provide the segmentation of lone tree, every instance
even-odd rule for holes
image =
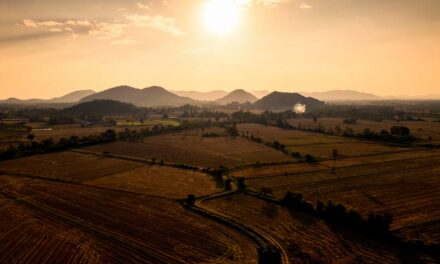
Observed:
[[[238,178],[238,189],[241,191],[246,189],[247,188],[245,183],[245,179],[243,177],[239,177],[241,178]]]
[[[392,135],[403,136],[408,136],[410,133],[410,129],[408,127],[402,126],[395,126],[391,127],[390,131]]]
[[[27,138],[29,141],[33,141],[35,139],[35,135],[33,134],[29,134],[27,137]]]
[[[193,194],[189,194],[185,200],[184,199],[184,203],[187,207],[191,207],[194,206],[195,202],[195,200],[196,200],[194,195]]]

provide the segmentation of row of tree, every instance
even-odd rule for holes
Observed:
[[[336,135],[363,139],[372,140],[382,141],[395,143],[408,144],[414,141],[415,139],[411,134],[409,128],[404,126],[395,126],[391,127],[390,131],[383,129],[380,133],[376,132],[369,129],[365,129],[362,133],[355,133],[351,127],[347,127],[343,131],[338,125],[333,129],[326,129],[325,127],[321,126],[314,128],[304,128],[300,126],[296,126],[291,125],[285,121],[279,119],[275,123],[277,127],[285,129],[290,129],[307,131],[326,134],[331,135]]]
[[[365,219],[357,212],[351,209],[347,209],[344,205],[339,203],[335,204],[330,200],[326,204],[319,200],[315,207],[310,203],[304,200],[302,194],[287,192],[283,198],[279,202],[280,205],[318,217],[330,223],[341,225],[362,234],[377,237],[390,237],[390,225],[392,221],[391,215],[387,213],[379,214],[370,213],[366,219]]]
[[[306,162],[308,162],[312,163],[317,161],[316,157],[310,154],[307,154],[303,156],[300,152],[296,152],[290,151],[287,149],[285,145],[276,140],[267,142],[264,143],[263,139],[259,137],[253,135],[246,132],[242,132],[240,135],[245,138],[257,143],[263,143],[267,146],[275,149],[276,150],[280,151],[287,155],[289,155],[296,159],[302,159]]]
[[[133,130],[128,129],[118,132],[112,129],[108,129],[106,132],[96,135],[85,136],[83,137],[72,136],[68,138],[62,138],[56,142],[51,138],[40,141],[34,141],[34,136],[30,133],[28,137],[30,142],[21,142],[17,145],[10,145],[7,149],[0,153],[0,160],[8,159],[32,155],[64,150],[69,149],[111,142],[118,140],[125,140],[136,141],[145,137],[180,131],[184,129],[205,127],[206,123],[196,123],[194,124],[188,124],[184,126],[179,126],[175,127],[171,126],[167,127],[159,126],[155,126],[151,129]],[[186,166],[183,163],[182,166]]]

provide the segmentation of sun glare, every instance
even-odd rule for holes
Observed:
[[[236,1],[232,0],[207,0],[203,7],[202,15],[204,24],[208,30],[212,33],[217,35],[222,36],[226,35],[236,30],[240,22],[241,14],[240,8]]]

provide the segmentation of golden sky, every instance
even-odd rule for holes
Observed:
[[[218,89],[274,90],[294,92],[351,89],[383,95],[420,95],[440,93],[440,0],[222,0],[225,4],[214,3],[214,8],[208,6],[219,0],[71,0],[0,0],[0,98],[51,98],[76,90],[91,89],[98,91],[115,86],[125,84],[140,88],[157,84],[171,90],[197,90],[204,91]]]

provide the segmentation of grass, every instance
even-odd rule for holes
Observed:
[[[206,195],[221,190],[217,186],[215,179],[211,176],[203,173],[161,166],[143,166],[94,180],[84,182],[85,184],[103,187],[113,189],[123,190],[171,198],[180,199],[184,198],[189,194],[193,194],[197,196]]]

